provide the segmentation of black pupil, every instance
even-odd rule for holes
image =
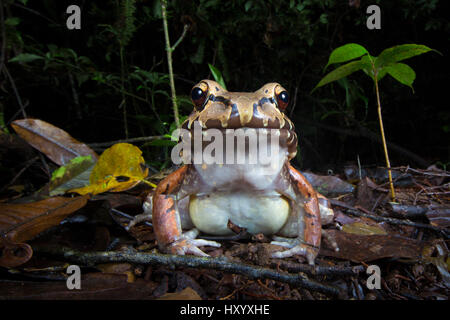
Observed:
[[[279,99],[283,102],[287,104],[289,99],[288,93],[285,91],[281,92],[279,95]]]
[[[192,92],[192,99],[195,101],[200,99],[204,94],[203,90],[202,90],[199,88],[195,88]]]

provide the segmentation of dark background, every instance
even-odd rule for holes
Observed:
[[[353,42],[363,45],[374,57],[390,46],[408,43],[424,44],[442,53],[431,52],[403,61],[416,71],[414,91],[387,76],[380,82],[381,98],[387,140],[410,151],[425,161],[416,161],[402,151],[390,150],[391,166],[406,165],[421,167],[435,163],[445,169],[450,163],[450,110],[448,106],[449,63],[448,58],[450,27],[447,1],[359,1],[259,1],[169,1],[169,33],[173,44],[182,33],[184,24],[190,24],[188,32],[173,54],[173,66],[181,116],[187,116],[192,109],[189,99],[190,90],[200,79],[211,78],[208,62],[221,70],[229,91],[254,91],[267,82],[279,82],[290,92],[291,102],[287,112],[295,123],[300,139],[300,152],[294,163],[303,169],[339,171],[344,164],[355,162],[358,156],[363,166],[385,165],[381,144],[361,135],[361,129],[379,135],[375,93],[372,81],[361,71],[343,80],[323,87],[311,94],[312,89],[324,75],[323,69],[332,50],[344,44]],[[14,81],[29,117],[42,119],[63,129],[85,143],[109,141],[125,138],[123,105],[125,104],[129,138],[169,133],[173,122],[163,28],[159,1],[65,1],[57,0],[35,1],[3,0],[6,45],[4,50],[6,67]],[[0,111],[6,124],[13,120],[13,115],[20,109],[10,81],[2,75],[0,90]],[[140,146],[149,165],[156,169],[171,165],[167,146],[160,141]],[[74,3],[81,7],[82,21],[81,30],[67,30],[66,25],[66,7]],[[366,7],[377,3],[381,8],[381,30],[368,30],[366,26]],[[8,61],[22,53],[29,53],[41,57],[32,61],[12,62]]]

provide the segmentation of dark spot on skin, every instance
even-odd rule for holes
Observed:
[[[253,105],[253,115],[258,115],[259,114],[257,109],[258,105],[259,104],[255,103]]]
[[[175,209],[173,209],[173,204],[172,206],[166,209],[165,214],[168,214]]]
[[[230,117],[234,117],[239,115],[239,112],[236,104],[232,104],[231,107],[232,108],[231,112]]]
[[[167,183],[166,186],[165,190],[161,193],[167,193],[170,185],[171,184]]]
[[[313,218],[315,216],[305,211],[305,216],[309,218]]]
[[[211,94],[209,97],[209,100],[216,102],[221,102],[225,104],[225,105],[229,105],[230,104],[230,100],[225,98],[226,97],[220,96],[215,96]]]
[[[265,102],[266,103],[276,104],[276,103],[273,97],[267,98],[268,97],[264,97],[260,99],[258,103],[258,104],[262,106]]]
[[[219,88],[217,87],[215,87],[216,91],[219,91]]]
[[[268,93],[268,90],[266,88],[265,93]]]

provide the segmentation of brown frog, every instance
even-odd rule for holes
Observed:
[[[297,153],[297,136],[292,122],[284,112],[289,102],[288,92],[279,83],[268,83],[255,92],[229,92],[221,87],[216,81],[203,80],[192,88],[191,97],[195,108],[181,127],[191,132],[195,125],[200,126],[204,137],[210,129],[230,130],[242,129],[268,133],[277,137],[279,150],[270,164],[221,164],[191,163],[183,166],[165,178],[158,185],[151,200],[153,225],[160,251],[176,254],[190,254],[202,256],[207,255],[198,248],[205,245],[220,246],[218,242],[196,238],[199,233],[222,236],[232,234],[229,227],[229,222],[247,230],[251,234],[262,233],[273,237],[275,243],[289,249],[273,253],[271,257],[278,258],[300,255],[305,256],[309,264],[313,264],[319,250],[321,241],[321,221],[332,219],[333,213],[326,198],[317,193],[301,173],[291,166],[290,161]]]

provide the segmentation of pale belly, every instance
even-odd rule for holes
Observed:
[[[234,193],[225,192],[209,195],[195,196],[191,196],[189,203],[189,214],[192,222],[196,228],[205,233],[213,235],[230,235],[234,233],[227,226],[229,220],[234,224],[246,229],[249,233],[254,234],[262,233],[266,235],[271,235],[279,232],[287,222],[290,214],[290,208],[289,203],[286,199],[275,192],[261,195],[249,194],[244,192],[240,193]]]

